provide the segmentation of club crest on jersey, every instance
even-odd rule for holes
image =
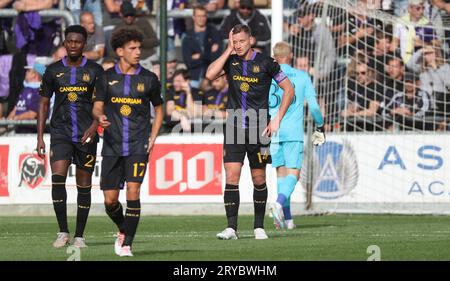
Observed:
[[[88,73],[84,73],[82,79],[84,82],[89,82],[90,81],[90,77]]]
[[[76,102],[77,100],[77,94],[73,92],[69,93],[67,96],[69,101],[72,102]]]
[[[313,164],[312,181],[314,183],[313,190],[313,195],[317,196],[324,199],[336,199],[348,194],[355,188],[358,182],[359,172],[357,159],[353,148],[350,142],[344,140],[341,144],[333,141],[328,142],[314,150],[311,163]],[[302,171],[303,186],[306,186],[307,171],[309,169],[308,165],[308,161],[305,161]],[[305,156],[309,153],[306,149]]]
[[[240,89],[240,90],[244,92],[248,92],[250,87],[248,83],[244,82],[242,84],[241,82]]]
[[[145,88],[144,83],[138,83],[137,86],[137,91],[140,92],[144,92],[145,90]]]
[[[127,117],[131,114],[132,110],[130,106],[128,105],[122,105],[120,109],[120,113],[125,117]]]
[[[47,165],[46,158],[42,159],[36,155],[31,153],[25,153],[20,155],[19,156],[19,164],[20,178],[19,187],[24,185],[32,189],[33,189],[40,185],[44,181],[46,174],[47,169]]]
[[[260,69],[258,65],[254,65],[256,66],[253,66],[253,73],[259,73],[260,71]]]

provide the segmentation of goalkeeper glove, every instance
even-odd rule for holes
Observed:
[[[312,142],[314,146],[319,146],[325,143],[326,140],[323,126],[319,127],[318,126],[312,136]]]

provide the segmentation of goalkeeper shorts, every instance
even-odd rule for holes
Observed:
[[[303,142],[295,141],[288,141],[284,142],[272,142],[270,146],[270,150],[272,161],[272,167],[276,167],[275,168],[284,166],[284,167],[292,169],[301,169],[302,165],[303,157]]]

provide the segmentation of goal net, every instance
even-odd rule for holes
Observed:
[[[322,1],[302,1],[297,5],[284,8],[296,11],[284,20],[284,40],[291,44],[294,55],[293,66],[309,73],[315,86],[319,103],[325,116],[327,141],[324,146],[314,149],[306,142],[301,183],[303,200],[309,196],[312,210],[364,212],[444,213],[450,210],[450,177],[446,167],[450,149],[448,132],[450,128],[450,64],[449,59],[450,29],[447,25],[447,14],[426,2],[382,11],[381,3],[373,1],[326,0]],[[400,15],[393,11],[404,11]]]

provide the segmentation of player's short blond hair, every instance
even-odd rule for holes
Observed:
[[[287,42],[283,41],[276,43],[274,47],[273,48],[274,57],[286,57],[290,55],[292,51],[290,46]]]

